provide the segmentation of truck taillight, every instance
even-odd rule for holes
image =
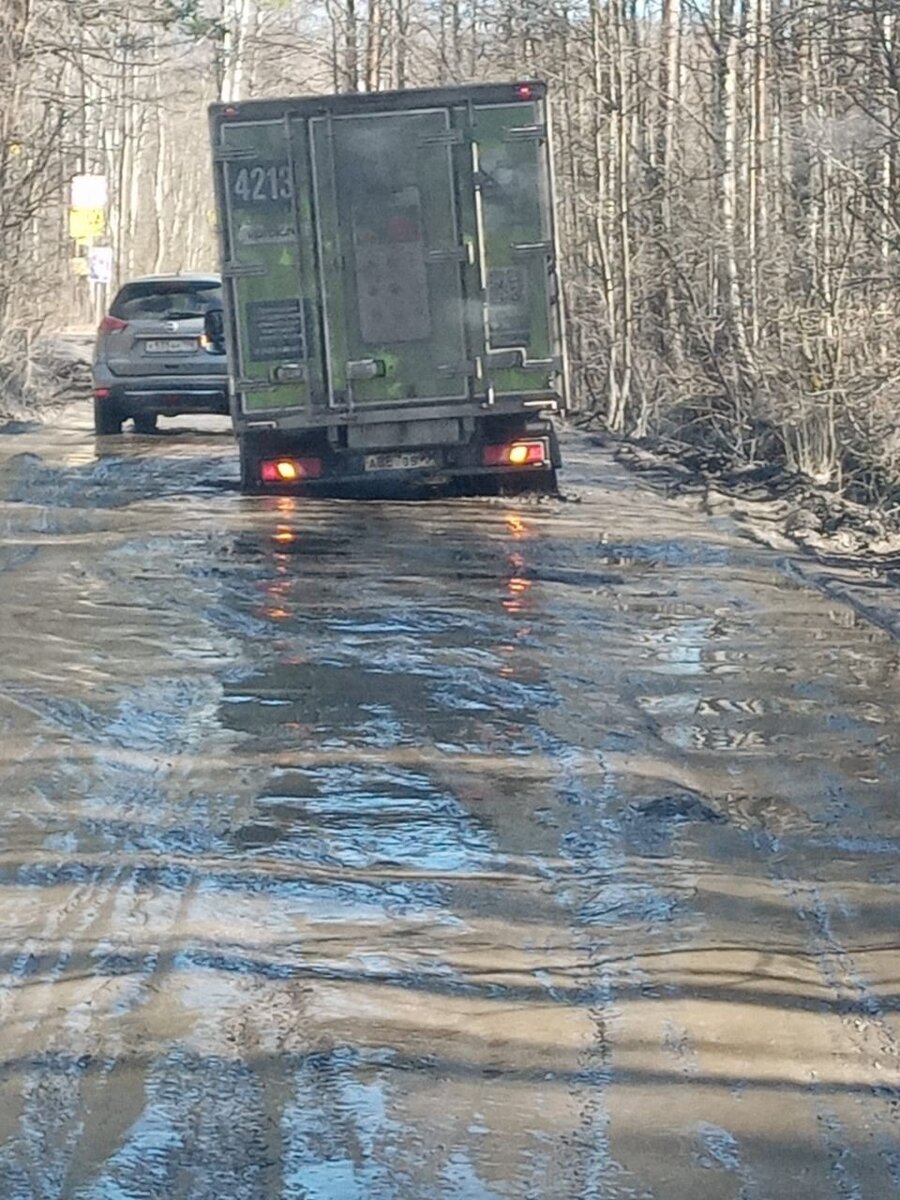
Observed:
[[[101,321],[99,327],[99,333],[106,333],[122,331],[127,328],[128,322],[107,314]]]
[[[321,459],[310,457],[304,458],[285,458],[263,461],[260,467],[260,478],[263,483],[296,483],[305,480],[319,477],[322,473]]]
[[[537,439],[536,440],[518,441],[502,445],[485,446],[483,452],[483,461],[486,466],[509,466],[518,467],[544,465],[549,459],[547,440]]]
[[[533,87],[529,84],[519,84],[516,89],[516,94],[519,100],[526,101],[533,99],[534,92]]]

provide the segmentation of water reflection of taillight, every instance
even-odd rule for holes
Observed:
[[[321,460],[313,457],[304,458],[285,458],[261,462],[260,475],[262,483],[296,483],[305,480],[319,477],[322,472]]]
[[[485,446],[483,452],[483,461],[486,466],[509,466],[518,467],[544,465],[549,458],[547,441],[541,440],[518,441],[502,445]]]
[[[98,333],[106,333],[123,331],[127,328],[128,322],[107,314],[101,321],[99,327]]]

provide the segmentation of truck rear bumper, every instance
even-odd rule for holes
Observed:
[[[446,471],[442,472],[406,471],[332,475],[297,482],[251,483],[242,488],[247,495],[295,496],[346,499],[361,499],[426,498],[432,495],[489,495],[535,491],[544,494],[557,494],[556,469],[548,467],[515,471]]]
[[[561,465],[557,439],[551,425],[493,432],[463,443],[373,450],[336,449],[326,440],[312,441],[289,438],[241,439],[242,489],[258,494],[372,494],[433,489],[463,481],[470,485],[466,490],[489,490],[488,483],[495,480],[501,488],[525,480],[545,491],[554,490],[556,469]],[[513,445],[521,448],[515,457],[508,454]]]
[[[360,493],[396,492],[437,488],[455,481],[496,480],[502,482],[511,482],[515,479],[534,479],[555,475],[555,469],[549,462],[536,467],[499,469],[480,466],[469,468],[458,467],[361,470],[327,474],[314,479],[303,480],[287,488],[279,486],[280,482],[263,486],[263,490],[278,494],[291,491],[307,494],[336,494],[340,491]]]

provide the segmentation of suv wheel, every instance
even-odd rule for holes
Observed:
[[[157,418],[155,414],[138,414],[133,417],[133,428],[135,433],[141,435],[149,435],[155,433],[157,428]]]
[[[94,397],[94,423],[95,433],[99,436],[115,435],[121,433],[123,418],[116,405],[107,397]]]

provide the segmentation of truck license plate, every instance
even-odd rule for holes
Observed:
[[[161,340],[148,340],[145,344],[146,352],[151,353],[189,353],[196,349],[197,339],[163,339]]]
[[[438,466],[437,457],[433,454],[422,452],[401,452],[397,453],[385,453],[366,455],[364,463],[365,471],[392,470],[403,470],[429,468]]]

